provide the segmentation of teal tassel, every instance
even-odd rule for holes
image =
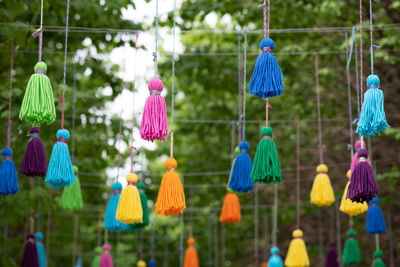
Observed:
[[[116,219],[116,212],[118,204],[120,198],[120,194],[122,189],[122,184],[118,182],[115,182],[112,186],[113,195],[110,198],[108,202],[104,219],[104,228],[111,232],[122,230],[124,228],[124,224],[120,222]]]
[[[46,259],[46,254],[44,246],[42,242],[43,238],[43,234],[40,232],[36,232],[38,233],[35,233],[36,244],[38,255],[39,263],[39,267],[45,267],[47,266]]]
[[[276,247],[272,247],[270,251],[271,252],[271,256],[268,261],[268,267],[283,267],[283,263],[281,258],[278,253],[279,253],[279,249]]]

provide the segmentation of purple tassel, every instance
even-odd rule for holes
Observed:
[[[331,243],[330,246],[326,260],[326,262],[325,267],[339,267],[337,251],[336,253],[336,245],[333,243]]]
[[[43,143],[39,137],[40,131],[40,127],[31,127],[30,130],[29,136],[32,136],[28,142],[26,149],[21,166],[20,173],[25,175],[29,177],[45,177],[47,172],[47,161],[46,152]]]
[[[368,151],[365,149],[360,149],[358,152],[358,157],[359,161],[351,174],[351,179],[350,184],[348,188],[348,193],[347,197],[353,201],[360,203],[365,201],[369,202],[370,201],[379,194],[378,187],[373,171],[371,167],[367,161],[368,155]]]
[[[32,234],[28,234],[26,238],[27,240],[26,244],[25,244],[23,256],[21,262],[20,267],[39,267],[39,262],[36,244],[34,235]]]

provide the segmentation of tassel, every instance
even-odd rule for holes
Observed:
[[[308,255],[305,243],[303,239],[303,232],[298,229],[293,232],[293,239],[290,244],[289,247],[285,261],[285,266],[290,267],[306,267],[310,266],[309,258]]]
[[[47,172],[47,160],[46,151],[42,142],[39,137],[40,131],[40,127],[31,127],[29,133],[30,138],[28,142],[20,169],[20,173],[25,175],[29,177],[45,177]]]
[[[188,248],[187,248],[185,252],[184,259],[183,267],[199,267],[199,263],[198,256],[196,249],[195,250],[194,246],[196,242],[194,238],[189,238],[187,241]]]
[[[27,241],[24,248],[23,256],[21,262],[20,267],[39,267],[39,262],[37,249],[35,241],[35,236],[32,234],[28,234],[26,237]]]
[[[70,136],[68,130],[64,129],[59,129],[56,134],[57,140],[53,147],[52,153],[50,158],[49,163],[47,174],[45,180],[46,183],[55,189],[70,185],[75,183],[75,178],[73,170],[70,156],[68,148],[67,142]]]
[[[60,204],[64,209],[75,210],[79,210],[83,208],[83,204],[81,191],[81,187],[79,179],[77,175],[79,171],[77,166],[73,164],[73,170],[75,174],[75,183],[68,186],[64,188],[61,198]]]
[[[19,192],[19,188],[18,179],[16,168],[14,163],[12,160],[13,152],[11,148],[6,147],[2,150],[1,154],[3,158],[3,161],[0,166],[0,193],[4,196],[11,194],[15,194]]]
[[[347,238],[348,238],[345,243],[343,254],[343,259],[342,263],[343,265],[347,265],[356,264],[361,262],[360,250],[358,244],[356,239],[355,241],[356,233],[353,229],[352,229],[347,232]]]
[[[235,146],[234,153],[235,155],[231,165],[231,169],[230,170],[228,183],[227,188],[228,192],[234,192],[230,187],[229,189],[229,184],[231,180],[233,171],[233,168],[235,164],[237,156],[240,152],[240,150],[238,146],[236,148]]]
[[[271,127],[263,127],[260,133],[261,137],[261,141],[259,142],[254,160],[252,169],[251,173],[251,177],[254,183],[262,183],[266,184],[271,183],[281,183],[281,165],[279,161],[277,150],[274,142],[272,139],[273,132]]]
[[[110,256],[111,246],[108,244],[106,244],[102,246],[102,248],[103,252],[100,259],[100,262],[99,266],[102,267],[113,267],[113,260],[111,254]]]
[[[356,165],[359,161],[358,158],[358,152],[361,148],[362,147],[366,147],[365,142],[360,140],[357,140],[354,146],[355,153],[354,154],[351,163],[350,170],[353,171]],[[368,155],[367,160],[368,164],[371,165],[369,156]],[[362,146],[361,145],[362,143]]]
[[[148,262],[148,267],[156,267],[157,263],[154,259],[150,260]]]
[[[252,191],[253,187],[253,182],[250,176],[252,167],[252,163],[250,158],[247,153],[250,149],[250,145],[246,141],[242,141],[240,145],[239,144],[240,154],[236,158],[233,166],[228,187],[232,190],[238,192],[246,193],[247,192]]]
[[[382,258],[383,260],[383,252],[380,250],[376,250],[374,253],[374,261],[372,267],[386,267],[386,266],[383,261]]]
[[[248,89],[251,94],[260,98],[267,98],[276,96],[280,96],[284,89],[282,84],[283,80],[283,75],[280,69],[277,61],[272,51],[275,47],[273,40],[268,38],[264,38],[260,43],[259,47],[263,52],[258,56],[251,79]]]
[[[378,198],[375,197],[370,201],[370,205],[367,212],[366,221],[366,231],[371,234],[378,234],[385,233],[386,231],[386,226],[382,211],[378,204],[379,202]]]
[[[112,195],[108,201],[108,202],[105,215],[103,224],[104,228],[111,232],[113,232],[121,230],[124,228],[124,224],[117,220],[116,218],[116,214],[118,203],[120,198],[120,194],[122,189],[122,184],[118,182],[115,182],[112,186],[113,195]]]
[[[40,124],[45,123],[48,125],[55,121],[56,115],[53,93],[51,84],[49,78],[46,76],[47,66],[44,62],[38,62],[34,68],[35,74],[32,74],[27,85],[20,112],[19,117],[21,120],[25,120],[29,122],[34,126],[40,126]]]
[[[179,175],[175,171],[177,167],[177,162],[174,158],[170,158],[165,161],[165,166],[168,171],[164,175],[162,179],[161,185],[158,193],[157,200],[155,207],[156,208],[155,213],[164,216],[170,215],[177,216],[184,211],[186,207],[185,202],[185,196],[184,191]]]
[[[271,253],[271,255],[268,261],[267,267],[283,267],[283,262],[280,256],[279,255],[279,251],[278,247],[272,247],[270,251]]]
[[[95,255],[92,262],[92,267],[98,267],[100,266],[100,262],[102,253],[102,248],[100,246],[96,246],[98,247],[95,247],[94,251]]]
[[[41,232],[37,232],[36,234],[35,232],[36,245],[38,257],[39,265],[39,267],[47,267],[46,258],[46,254],[44,246],[42,242],[43,238],[43,234]]]
[[[138,178],[136,174],[131,173],[127,175],[127,179],[128,185],[122,190],[118,204],[116,212],[116,219],[121,222],[126,223],[143,223],[143,215],[139,192],[135,185],[138,181]]]
[[[316,170],[318,174],[317,175],[314,180],[312,188],[310,195],[310,202],[313,204],[317,205],[318,207],[331,205],[335,200],[334,192],[333,191],[329,177],[327,174],[328,170],[328,168],[325,164],[321,164],[319,165],[318,165]]]
[[[148,83],[148,88],[150,92],[150,96],[146,100],[141,123],[140,130],[140,134],[142,139],[150,141],[159,140],[165,142],[165,138],[168,133],[168,126],[166,108],[165,99],[160,95],[164,87],[162,81],[158,79],[153,79]]]
[[[368,156],[368,152],[365,148],[358,151],[359,162],[356,166],[354,170],[351,174],[351,179],[350,184],[348,189],[348,193],[347,197],[353,201],[360,203],[365,201],[369,202],[374,197],[378,196],[379,192],[377,183],[372,169],[370,165],[365,161]]]
[[[338,256],[336,250],[336,245],[333,243],[331,243],[330,246],[326,260],[326,262],[325,267],[339,267],[338,258]]]
[[[137,187],[139,190],[140,199],[142,207],[143,215],[143,223],[126,224],[124,229],[129,232],[135,232],[149,225],[149,215],[148,200],[147,196],[144,191],[146,188],[145,184],[141,182],[137,183]]]
[[[146,267],[146,262],[142,260],[139,260],[137,264],[137,267]]]
[[[350,216],[356,216],[365,212],[368,210],[368,205],[365,201],[361,203],[354,202],[348,198],[347,199],[348,189],[350,183],[349,181],[346,185],[342,198],[340,206],[340,211],[349,215]],[[350,179],[351,177],[351,172],[349,169],[347,173],[347,178]]]
[[[227,192],[226,196],[225,196],[220,216],[219,221],[225,223],[237,223],[241,221],[241,211],[240,206],[239,197],[234,193]]]
[[[387,127],[390,127],[386,120],[384,108],[384,96],[382,90],[379,89],[380,81],[379,76],[372,74],[368,76],[367,81],[368,90],[364,94],[364,99],[358,124],[356,132],[365,137],[372,136],[376,134],[380,134],[381,131],[385,131]]]
[[[268,267],[268,263],[267,262],[263,262],[261,265],[261,267]]]
[[[81,259],[77,259],[75,267],[82,267],[83,265],[83,260]]]

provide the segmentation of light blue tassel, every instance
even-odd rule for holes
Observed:
[[[264,38],[260,43],[259,48],[263,51],[258,57],[251,79],[248,89],[251,94],[260,98],[267,98],[271,97],[278,96],[284,91],[283,84],[283,75],[281,71],[277,61],[275,57],[271,52],[275,47],[273,40],[268,38]]]
[[[253,187],[253,182],[250,176],[252,167],[252,163],[250,158],[247,153],[250,149],[250,145],[246,141],[242,141],[239,146],[240,152],[236,158],[233,167],[231,176],[228,187],[233,191],[245,193],[246,192],[252,191]]]
[[[382,90],[379,89],[380,81],[377,75],[372,74],[368,76],[367,81],[368,90],[364,94],[364,101],[362,107],[357,129],[356,132],[366,137],[371,136],[377,134],[379,135],[381,131],[385,131],[387,127],[390,127],[387,122],[385,117],[384,104],[384,96]]]
[[[5,196],[11,194],[15,194],[20,191],[19,190],[18,178],[16,168],[14,163],[12,160],[13,152],[11,148],[6,147],[2,150],[1,154],[3,158],[3,161],[0,166],[0,194],[4,195]]]
[[[47,176],[46,174],[45,182],[52,187],[56,189],[75,183],[75,178],[70,156],[68,148],[67,142],[70,136],[68,130],[64,129],[58,130],[56,136],[58,141],[54,144],[48,167]]]
[[[122,184],[118,182],[115,182],[112,186],[113,194],[110,198],[108,202],[104,219],[104,228],[111,232],[122,230],[124,227],[124,223],[122,223],[116,219],[116,212],[118,204],[120,197],[120,193],[122,189]]]
[[[38,233],[35,233],[36,244],[38,255],[39,263],[39,267],[45,267],[47,266],[46,259],[46,254],[44,246],[42,242],[43,238],[43,234],[40,232],[36,232]]]
[[[370,205],[367,212],[366,221],[366,231],[371,234],[376,234],[385,233],[386,231],[386,226],[382,211],[378,204],[379,202],[378,198],[375,197],[370,201]]]
[[[268,261],[268,267],[283,267],[283,263],[281,258],[278,253],[279,253],[279,249],[276,247],[272,247],[270,251],[271,252],[271,256]]]

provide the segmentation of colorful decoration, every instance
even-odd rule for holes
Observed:
[[[338,256],[336,250],[336,244],[332,243],[329,245],[329,249],[328,254],[326,258],[326,262],[325,267],[339,267],[338,258]]]
[[[47,160],[46,151],[42,142],[39,136],[40,134],[40,127],[31,127],[28,136],[31,137],[28,142],[20,169],[20,173],[25,175],[29,177],[45,177],[47,172]]]
[[[142,260],[139,260],[137,264],[137,267],[146,267],[146,262]]]
[[[363,213],[367,212],[368,208],[368,204],[365,201],[361,203],[355,202],[354,202],[347,197],[348,193],[348,188],[350,184],[350,180],[346,185],[342,198],[340,206],[340,211],[349,215],[350,216],[356,216]],[[347,173],[347,178],[350,179],[351,177],[351,172],[349,169]]]
[[[43,238],[43,234],[41,232],[37,232],[36,234],[35,232],[36,245],[38,257],[39,265],[39,267],[47,267],[46,256],[46,254],[44,246],[42,242]]]
[[[378,234],[385,233],[386,231],[386,226],[382,211],[378,204],[379,202],[378,198],[376,197],[371,200],[369,204],[370,204],[367,212],[366,221],[366,231],[371,234]]]
[[[197,252],[194,246],[196,242],[194,238],[189,238],[187,241],[188,248],[186,250],[184,257],[183,267],[199,267],[199,261]]]
[[[81,191],[81,187],[79,179],[77,173],[78,175],[79,170],[77,166],[73,164],[73,169],[75,176],[75,183],[65,187],[61,196],[61,198],[60,205],[65,209],[75,210],[79,210],[83,208],[83,203]]]
[[[352,229],[347,232],[347,240],[346,240],[343,252],[343,258],[342,263],[343,265],[347,265],[356,264],[361,262],[361,257],[359,248],[358,243],[356,239],[356,232]]]
[[[240,152],[240,150],[238,146],[234,148],[234,153],[235,155],[232,161],[231,167],[229,175],[228,185],[230,184],[231,176],[232,178],[233,168],[234,167],[236,160],[237,156]],[[235,191],[228,187],[227,185],[227,189],[229,192],[233,192]]]
[[[374,261],[372,267],[386,267],[386,266],[383,261],[383,252],[380,250],[376,250],[374,253],[373,258],[374,256]]]
[[[92,267],[99,267],[100,265],[100,261],[102,252],[102,248],[100,246],[96,246],[98,247],[95,247],[94,251],[95,255],[92,262]]]
[[[83,260],[81,259],[77,259],[75,267],[82,267],[83,265]]]
[[[234,161],[230,178],[228,186],[233,191],[245,193],[251,191],[253,188],[253,182],[250,176],[252,167],[251,159],[247,153],[250,149],[250,145],[246,141],[242,141],[239,146],[240,152],[237,156]]]
[[[106,244],[102,246],[103,253],[101,255],[99,267],[113,267],[113,260],[110,254],[111,248],[112,247],[108,244]]]
[[[13,152],[11,148],[7,147],[2,150],[1,155],[3,157],[3,161],[0,166],[0,193],[4,196],[17,193],[20,191],[19,188],[17,173],[15,165],[13,161],[12,160]]]
[[[137,185],[138,190],[139,188],[140,202],[141,200],[143,218],[142,223],[135,223],[133,226],[139,229],[142,228],[143,228],[149,225],[149,213],[148,200],[147,196],[145,192],[146,188],[145,184],[143,182],[139,182]]]
[[[303,239],[303,232],[298,229],[293,232],[293,239],[290,244],[289,247],[285,261],[285,266],[290,267],[305,267],[310,266],[309,258],[308,255],[305,243]]]
[[[270,251],[271,253],[271,255],[268,261],[267,267],[283,267],[283,262],[280,256],[279,255],[279,248],[277,247],[272,247]]]
[[[148,267],[156,267],[157,263],[155,260],[149,260],[148,263]]]
[[[113,194],[108,201],[108,202],[105,215],[103,224],[104,228],[111,232],[122,230],[124,224],[117,220],[116,218],[116,214],[117,208],[119,201],[122,188],[122,184],[118,182],[115,182],[112,186],[112,190]]]
[[[39,262],[37,248],[35,240],[35,236],[32,234],[28,234],[26,237],[27,241],[25,244],[24,250],[21,262],[20,267],[39,267]]]
[[[118,204],[116,214],[116,219],[121,222],[126,223],[143,223],[143,214],[142,207],[140,199],[139,191],[135,185],[138,181],[138,178],[136,174],[131,173],[127,175],[127,179],[128,185],[122,190]]]
[[[365,148],[365,142],[360,140],[357,140],[354,146],[355,153],[354,154],[352,158],[350,169],[352,172],[355,168],[355,167],[359,161],[358,156],[358,152],[361,148]],[[371,164],[369,156],[368,155],[367,160],[368,164],[372,165]]]
[[[317,205],[319,207],[324,206],[328,206],[335,202],[335,198],[331,183],[328,174],[327,176],[328,168],[325,164],[321,164],[316,167],[317,175],[314,180],[312,188],[310,195],[310,202],[313,204]]]
[[[241,212],[239,198],[235,193],[227,192],[226,196],[225,196],[220,216],[219,221],[225,223],[237,223],[241,221]]]

